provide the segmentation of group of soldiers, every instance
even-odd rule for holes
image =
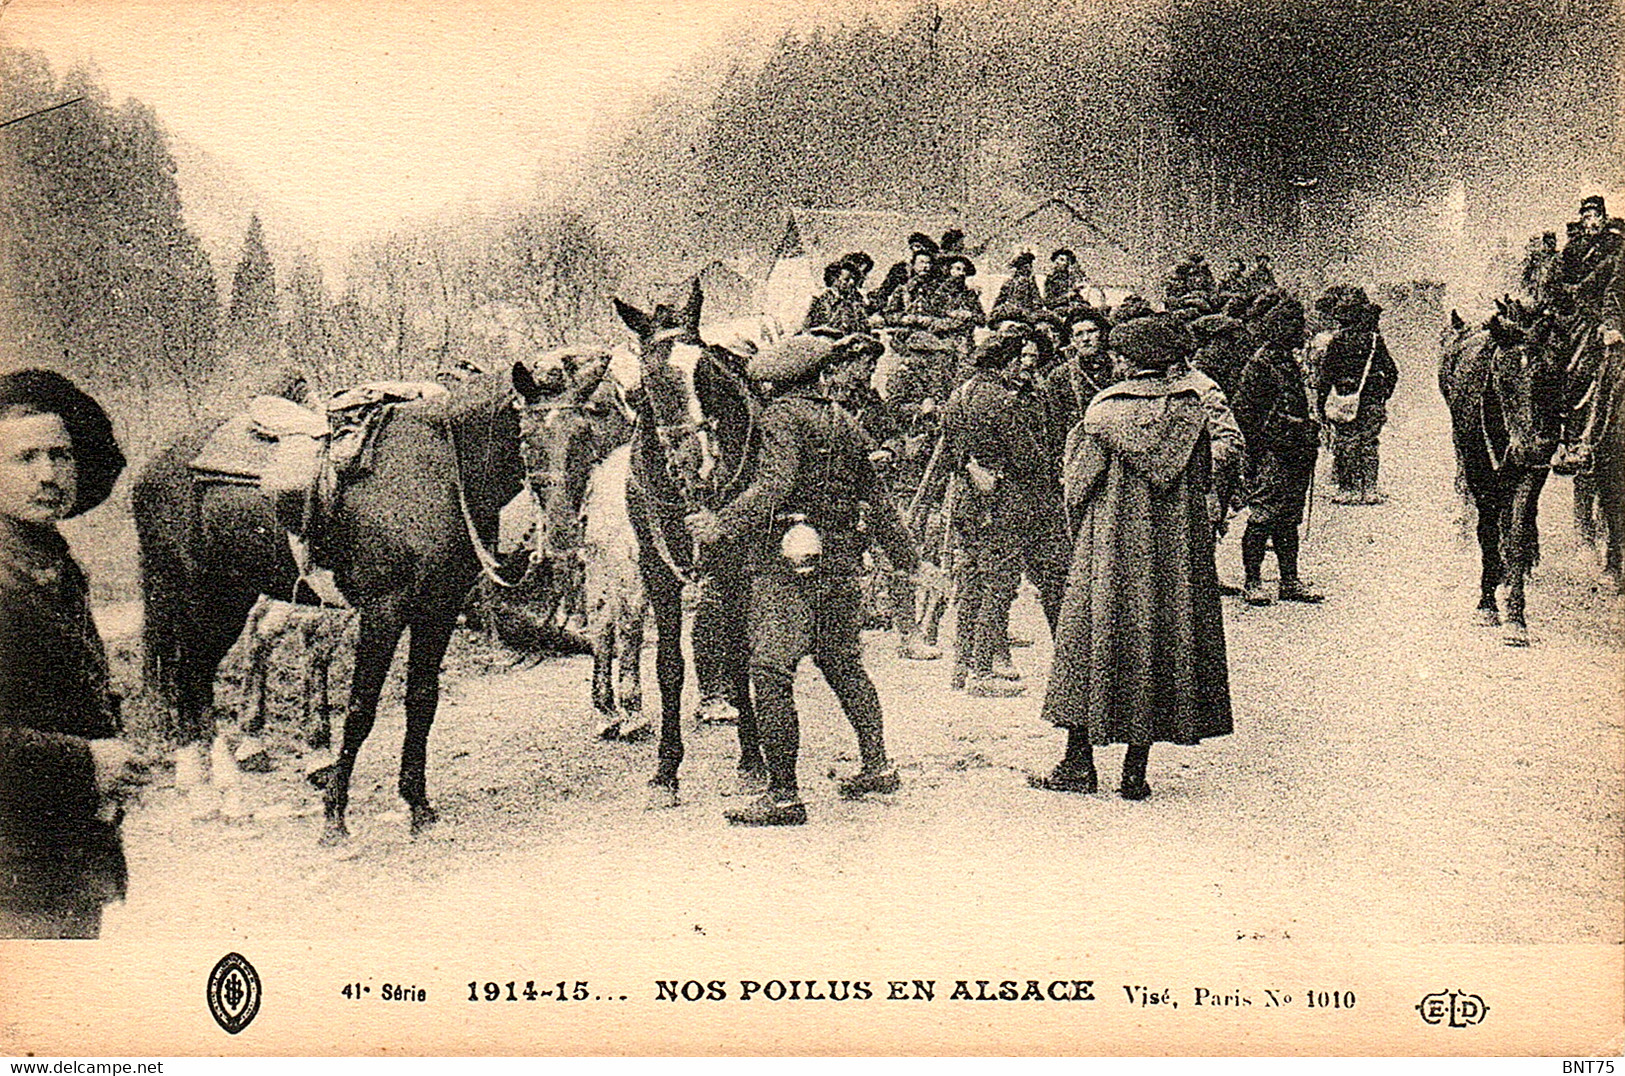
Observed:
[[[798,335],[756,356],[749,372],[768,392],[755,480],[735,502],[688,518],[697,542],[744,540],[754,549],[749,630],[755,707],[771,774],[768,794],[727,814],[737,824],[800,824],[806,817],[794,774],[798,733],[791,686],[799,659],[813,657],[857,731],[863,767],[839,789],[851,797],[898,788],[898,775],[885,752],[880,703],[859,658],[859,630],[887,603],[903,659],[939,660],[938,624],[950,599],[958,603],[950,687],[978,697],[1012,697],[1028,690],[1011,657],[1010,609],[1024,575],[1036,588],[1052,637],[1058,628],[1078,534],[1063,491],[1063,464],[1074,455],[1091,401],[1130,376],[1145,376],[1129,326],[1157,344],[1161,376],[1199,394],[1211,438],[1247,448],[1218,455],[1207,507],[1214,538],[1242,503],[1251,509],[1241,545],[1246,603],[1323,601],[1298,570],[1299,529],[1322,437],[1313,400],[1341,390],[1366,396],[1349,468],[1351,489],[1372,491],[1346,503],[1375,503],[1375,446],[1384,403],[1398,376],[1377,331],[1379,309],[1358,289],[1344,289],[1319,304],[1333,328],[1323,337],[1318,368],[1306,373],[1299,358],[1307,339],[1305,306],[1275,285],[1267,256],[1234,266],[1221,287],[1197,255],[1172,274],[1164,310],[1133,294],[1109,308],[1068,249],[1055,250],[1042,287],[1033,274],[1034,254],[1018,255],[989,312],[967,281],[977,270],[956,231],[939,243],[920,233],[909,236],[909,251],[871,292],[863,290],[874,260],[861,252],[832,261]],[[1262,563],[1272,548],[1280,566],[1274,594],[1263,585]],[[894,361],[882,393],[873,382],[888,342]]]
[[[1610,401],[1604,398],[1615,378],[1604,376],[1604,366],[1625,341],[1625,220],[1609,217],[1603,196],[1590,194],[1580,202],[1578,220],[1568,222],[1565,245],[1559,251],[1556,232],[1547,232],[1532,243],[1525,259],[1521,284],[1536,307],[1553,313],[1564,325],[1571,352],[1565,367],[1566,396],[1559,414],[1560,428],[1553,432],[1558,443],[1551,463],[1556,473],[1589,476],[1594,465],[1596,448]]]

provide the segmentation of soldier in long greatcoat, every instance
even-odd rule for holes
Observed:
[[[1130,374],[1098,395],[1089,406],[1062,473],[1069,514],[1079,520],[1042,717],[1068,732],[1064,757],[1050,773],[1028,779],[1035,788],[1093,794],[1098,786],[1093,747],[1127,743],[1120,794],[1131,801],[1151,795],[1146,773],[1151,743],[1192,744],[1233,731],[1226,650],[1214,554],[1215,525],[1208,494],[1216,464],[1222,468],[1239,449],[1240,437],[1218,400],[1203,400],[1210,387],[1186,371],[1189,339],[1172,319],[1152,315],[1113,329],[1112,347]]]

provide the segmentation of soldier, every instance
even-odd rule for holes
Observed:
[[[1191,363],[1215,381],[1228,398],[1235,392],[1241,369],[1248,355],[1242,336],[1244,325],[1239,319],[1223,314],[1210,314],[1196,319],[1187,326],[1198,348]]]
[[[1035,256],[1030,252],[1023,252],[1009,264],[1014,273],[1001,287],[996,297],[990,317],[991,323],[1006,318],[1013,318],[1031,322],[1037,312],[1044,308],[1043,295],[1033,274]]]
[[[1089,309],[1072,314],[1069,343],[1063,351],[1064,359],[1044,380],[1041,393],[1045,406],[1045,422],[1051,458],[1059,460],[1062,456],[1068,434],[1095,395],[1116,380],[1107,346],[1109,322],[1101,312]]]
[[[1273,290],[1278,286],[1271,267],[1271,255],[1262,251],[1255,255],[1253,268],[1246,277],[1246,285],[1243,291],[1248,297],[1254,297]]]
[[[859,287],[859,271],[855,264],[844,258],[825,267],[823,278],[827,289],[814,298],[803,323],[802,333],[822,328],[831,330],[839,336],[867,331],[870,311]]]
[[[1377,325],[1382,307],[1370,302],[1362,288],[1355,288],[1340,298],[1331,311],[1338,324],[1322,355],[1316,385],[1318,410],[1333,428],[1334,473],[1338,489],[1331,498],[1334,503],[1349,505],[1374,505],[1384,502],[1377,486],[1379,470],[1379,436],[1386,419],[1386,404],[1397,384],[1398,372]],[[1352,421],[1333,423],[1326,413],[1326,401],[1333,390],[1343,395],[1358,394],[1358,407]]]
[[[1216,285],[1217,297],[1221,303],[1226,303],[1235,298],[1247,294],[1247,283],[1248,273],[1245,259],[1238,256],[1231,259],[1229,269]]]
[[[914,274],[915,259],[922,253],[930,257],[933,265],[939,251],[936,242],[923,233],[915,232],[908,237],[909,255],[907,259],[901,260],[892,266],[881,284],[870,297],[870,309],[877,311],[888,311],[893,293],[904,286]]]
[[[730,823],[748,825],[800,825],[807,821],[796,772],[800,733],[793,695],[794,674],[802,657],[812,656],[857,733],[861,770],[837,786],[845,798],[896,791],[900,782],[885,750],[881,704],[860,660],[860,596],[857,577],[866,540],[858,531],[860,506],[868,505],[873,536],[898,568],[916,571],[917,552],[868,460],[868,443],[854,418],[827,396],[820,374],[841,353],[836,341],[798,334],[754,357],[748,372],[754,378],[772,383],[774,395],[760,417],[762,444],[755,477],[748,488],[717,513],[705,508],[686,517],[692,535],[703,544],[739,538],[748,544],[751,576],[749,619],[751,678],[762,742],[769,766],[769,788],[761,798],[724,812]]]
[[[869,441],[869,459],[898,512],[908,512],[924,467],[909,465],[904,481],[899,482],[901,461],[913,462],[922,454],[919,439],[910,439],[898,416],[873,387],[872,380],[883,346],[873,336],[850,336],[837,344],[840,357],[830,362],[825,378],[828,394],[855,417]],[[923,638],[916,614],[916,592],[909,575],[883,557],[876,570],[885,580],[892,606],[892,626],[898,638],[899,656],[907,660],[937,660],[942,652]],[[904,519],[915,534],[914,520]]]
[[[1245,577],[1243,597],[1250,605],[1269,605],[1271,600],[1262,585],[1261,572],[1265,550],[1273,544],[1279,565],[1279,600],[1318,604],[1324,597],[1301,581],[1298,564],[1299,528],[1315,466],[1319,441],[1318,425],[1310,414],[1302,374],[1294,354],[1302,346],[1305,324],[1302,304],[1291,297],[1280,297],[1262,314],[1253,330],[1260,346],[1244,366],[1231,405],[1247,446],[1249,520],[1241,541]]]
[[[1039,588],[1047,619],[1053,627],[1065,581],[1065,537],[1061,522],[1059,475],[1047,443],[1044,405],[1032,372],[1041,360],[1041,346],[1029,335],[994,336],[976,350],[976,371],[951,397],[944,413],[945,453],[954,481],[950,519],[961,555],[956,665],[951,685],[982,697],[1011,697],[1025,691],[1007,657],[1009,613],[1024,563]]]
[[[1053,310],[1069,306],[1073,303],[1076,286],[1081,280],[1077,273],[1078,260],[1074,252],[1067,248],[1061,248],[1054,251],[1050,258],[1051,269],[1044,282],[1044,304]]]
[[[1558,311],[1567,319],[1573,350],[1565,378],[1559,449],[1552,459],[1552,470],[1560,474],[1590,474],[1593,464],[1597,417],[1608,414],[1611,378],[1598,378],[1606,362],[1625,340],[1625,222],[1608,217],[1603,197],[1591,194],[1580,203],[1580,220],[1568,226],[1569,238],[1561,254],[1557,281]]]

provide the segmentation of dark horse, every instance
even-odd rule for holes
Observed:
[[[1438,380],[1451,414],[1453,439],[1465,482],[1478,513],[1477,532],[1482,562],[1480,599],[1477,608],[1482,624],[1502,626],[1507,645],[1527,646],[1529,638],[1525,616],[1525,578],[1539,556],[1537,511],[1555,441],[1563,378],[1564,334],[1557,317],[1541,310],[1532,310],[1515,301],[1505,301],[1482,330],[1472,331],[1453,313],[1454,338],[1446,340]],[[1504,619],[1497,604],[1497,588],[1507,586]]]
[[[370,469],[344,481],[320,545],[342,593],[359,610],[361,624],[341,750],[326,785],[324,843],[343,839],[350,780],[359,751],[373,725],[379,697],[401,635],[410,628],[405,705],[406,725],[398,788],[409,809],[414,834],[437,819],[426,793],[426,744],[438,703],[440,666],[465,597],[481,571],[482,555],[496,533],[499,511],[520,492],[527,476],[521,445],[523,429],[557,401],[518,363],[510,376],[478,376],[444,396],[397,405],[373,437]],[[139,476],[132,496],[143,574],[145,666],[149,681],[175,710],[177,737],[183,746],[207,741],[214,735],[213,685],[217,666],[236,638],[257,595],[294,596],[298,572],[270,502],[253,486],[197,482],[187,466],[211,431],[199,430],[156,457]],[[607,364],[598,361],[583,372],[594,386]]]
[[[697,279],[681,308],[660,304],[647,314],[616,299],[615,310],[640,341],[642,382],[633,400],[637,418],[627,503],[640,549],[640,569],[657,627],[657,680],[662,701],[657,770],[651,781],[651,807],[676,806],[683,747],[680,722],[684,664],[681,647],[684,583],[697,583],[714,614],[704,630],[697,614],[694,646],[696,662],[713,661],[730,687],[738,711],[739,771],[747,787],[764,780],[766,771],[748,687],[748,646],[744,633],[747,591],[742,549],[713,546],[700,558],[684,524],[684,516],[702,506],[717,507],[736,496],[749,482],[754,466],[760,403],[744,374],[745,360],[726,349],[705,344],[698,333],[703,295]]]

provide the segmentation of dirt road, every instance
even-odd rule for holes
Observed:
[[[691,730],[683,807],[653,814],[642,809],[654,746],[599,743],[590,737],[586,658],[551,660],[528,670],[482,671],[480,642],[458,638],[430,748],[429,783],[443,820],[414,842],[393,786],[402,726],[398,682],[360,761],[351,808],[352,844],[340,853],[318,848],[319,801],[291,769],[245,777],[253,822],[190,822],[170,789],[153,789],[125,826],[132,870],[130,902],[109,912],[106,936],[183,940],[207,925],[224,936],[368,945],[402,937],[480,939],[500,948],[563,934],[615,960],[660,955],[678,969],[725,945],[743,953],[764,939],[823,961],[890,951],[914,937],[937,953],[1088,951],[1133,937],[1194,944],[1246,938],[1302,944],[1621,941],[1621,605],[1591,585],[1592,563],[1573,541],[1567,480],[1554,480],[1543,503],[1546,557],[1530,593],[1532,647],[1512,650],[1472,621],[1478,557],[1460,533],[1447,428],[1426,356],[1399,356],[1406,372],[1383,449],[1388,505],[1338,508],[1326,500],[1325,466],[1305,553],[1306,575],[1331,595],[1322,607],[1225,605],[1237,733],[1196,748],[1156,747],[1150,763],[1151,800],[1127,804],[1114,795],[1120,748],[1100,752],[1104,792],[1081,798],[1028,790],[1022,774],[1052,765],[1062,737],[1036,719],[1048,657],[1047,635],[1031,593],[1018,602],[1017,630],[1040,641],[1015,657],[1031,683],[1026,698],[981,701],[947,690],[948,663],[902,663],[878,634],[868,652],[906,784],[900,794],[864,804],[838,801],[827,774],[854,766],[851,734],[810,666],[797,686],[804,727],[802,777],[812,823],[802,829],[752,832],[723,824],[719,789],[731,773],[731,729]],[[1221,576],[1240,575],[1235,535],[1220,548]]]

